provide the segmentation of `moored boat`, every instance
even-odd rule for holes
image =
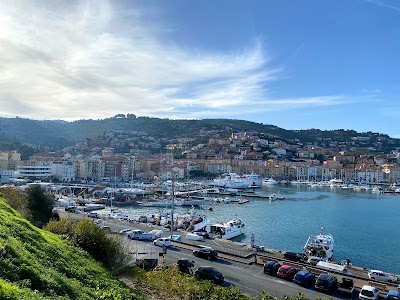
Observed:
[[[262,184],[265,185],[274,185],[278,184],[278,181],[277,181],[271,177],[272,178],[267,178],[263,180]]]
[[[310,235],[304,247],[304,252],[307,257],[320,257],[325,260],[331,260],[334,252],[334,240],[332,235],[323,233],[323,227],[321,227],[319,235]]]
[[[210,226],[210,232],[214,237],[224,239],[231,239],[241,235],[244,234],[245,230],[245,226],[244,222],[236,217],[235,218],[227,222],[225,222],[214,224]]]

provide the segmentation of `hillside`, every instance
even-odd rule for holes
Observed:
[[[391,138],[387,135],[373,132],[360,133],[353,130],[345,130],[341,129],[325,131],[317,129],[301,130],[286,130],[275,126],[242,120],[224,119],[180,120],[176,120],[142,117],[127,114],[99,120],[80,120],[72,122],[46,120],[42,121],[18,118],[0,118],[0,142],[11,141],[32,145],[36,147],[42,146],[55,150],[59,150],[87,139],[93,139],[104,134],[105,132],[118,130],[142,132],[151,137],[170,140],[185,137],[192,138],[199,142],[204,142],[199,135],[199,131],[211,132],[220,137],[229,137],[232,132],[255,131],[261,138],[282,140],[291,143],[314,143],[322,140],[342,142],[350,142],[355,136],[370,137],[366,147],[380,145],[383,151],[389,151],[395,147],[400,147],[400,139]]]
[[[66,241],[56,235],[37,228],[23,218],[0,198],[0,299],[114,299],[111,295],[115,294],[122,296],[117,299],[142,299],[115,278],[99,263],[94,260],[86,253],[77,248],[72,246]]]

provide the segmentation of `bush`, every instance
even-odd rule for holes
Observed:
[[[111,235],[98,226],[88,219],[84,219],[74,222],[68,219],[62,219],[59,221],[50,221],[45,228],[47,230],[57,234],[66,235],[74,245],[86,251],[93,256],[96,260],[100,261],[111,270],[118,270],[128,262],[128,246],[125,240],[121,236]]]

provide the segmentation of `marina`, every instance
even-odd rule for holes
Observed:
[[[210,225],[231,220],[233,215],[237,215],[246,225],[246,232],[232,240],[248,244],[251,244],[251,235],[254,234],[255,244],[271,249],[304,253],[304,246],[309,236],[315,234],[322,224],[325,232],[331,233],[335,239],[335,247],[332,261],[339,262],[350,258],[353,264],[371,269],[378,269],[398,274],[400,273],[400,262],[396,257],[397,250],[400,246],[400,240],[397,236],[400,223],[398,216],[400,209],[400,195],[396,193],[373,193],[371,189],[343,189],[339,186],[330,185],[310,186],[306,184],[289,184],[285,185],[275,184],[255,189],[250,193],[246,191],[242,191],[240,196],[210,195],[221,201],[206,201],[194,209],[200,215],[206,215],[208,222],[207,230],[210,231]],[[166,205],[162,207],[143,207],[137,205],[120,207],[119,210],[133,219],[138,219],[142,216],[170,211],[170,206]],[[283,201],[271,201],[268,196],[272,194],[284,197]],[[175,213],[183,213],[187,208],[175,206]],[[247,202],[243,205],[240,204],[238,198]],[[250,197],[246,195],[257,195],[260,197]],[[231,201],[223,201],[227,196]]]

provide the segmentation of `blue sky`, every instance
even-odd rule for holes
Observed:
[[[303,0],[217,1],[213,0],[123,1],[39,1],[4,0],[0,2],[0,117],[25,117],[35,119],[101,119],[121,113],[164,118],[180,119],[233,118],[274,125],[287,129],[348,129],[386,133],[393,137],[400,137],[400,128],[397,124],[400,116],[400,0]]]

